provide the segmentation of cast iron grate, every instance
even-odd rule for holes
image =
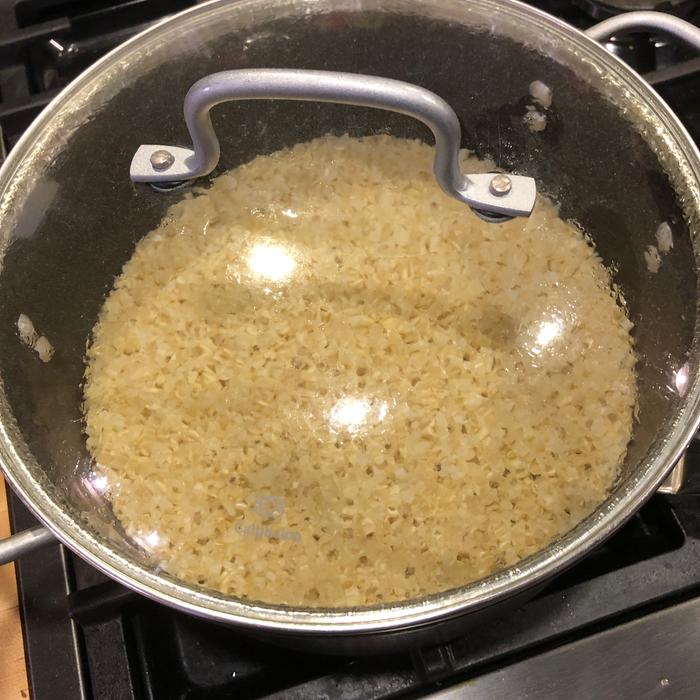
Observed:
[[[402,655],[371,658],[331,658],[285,650],[242,636],[238,631],[186,616],[144,599],[109,580],[72,556],[67,561],[69,587],[68,610],[77,627],[77,638],[85,650],[82,660],[84,675],[94,697],[135,698],[217,698],[234,697],[300,699],[314,697],[375,698],[408,697],[439,685],[443,680],[478,674],[488,669],[508,664],[568,640],[572,640],[700,591],[700,519],[696,516],[700,502],[696,496],[668,497],[656,496],[614,537],[533,600],[475,633],[443,646]]]
[[[0,136],[0,162],[31,122],[56,94],[74,78],[96,60],[116,46],[163,17],[197,4],[196,0],[19,0],[14,3],[0,3]]]
[[[0,2],[0,162],[31,122],[58,92],[89,65],[119,44],[163,17],[194,5],[201,0],[18,0],[14,2]],[[654,72],[649,75],[675,111],[691,110],[691,132],[695,138],[700,137],[700,124],[692,107],[697,101],[698,88],[692,80],[700,68],[700,62],[664,48],[662,66],[653,57],[640,70]],[[569,0],[533,0],[532,4],[558,16],[580,28],[584,28],[592,23],[589,15]],[[692,20],[700,20],[700,9],[694,8]]]

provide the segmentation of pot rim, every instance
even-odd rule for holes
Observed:
[[[0,467],[10,485],[39,520],[54,533],[59,540],[100,571],[129,588],[156,601],[197,616],[254,629],[286,633],[354,635],[420,627],[486,607],[544,582],[583,556],[627,520],[658,487],[683,452],[700,424],[700,380],[696,374],[679,410],[676,422],[663,441],[645,461],[641,469],[602,504],[598,510],[553,544],[508,569],[454,590],[403,602],[360,608],[310,609],[283,607],[230,598],[206,589],[191,586],[132,562],[89,532],[52,499],[48,489],[33,474],[41,472],[32,456],[27,458],[15,444],[14,420],[4,395],[0,391]],[[700,179],[700,153],[680,121],[665,103],[637,73],[582,32],[547,13],[514,0],[475,0],[471,3],[452,2],[465,13],[468,3],[492,8],[495,17],[504,12],[534,22],[551,38],[573,42],[578,50],[601,63],[650,106],[687,162],[695,182],[696,213],[699,206],[697,188]],[[182,29],[193,20],[234,6],[238,8],[265,4],[266,0],[211,0],[170,17],[113,49],[62,90],[24,133],[0,169],[0,201],[45,128],[63,106],[91,82],[99,79],[133,51],[173,30]],[[692,348],[698,348],[699,339],[697,319]],[[324,5],[313,0],[303,0],[303,4]],[[417,6],[434,4],[420,1]]]

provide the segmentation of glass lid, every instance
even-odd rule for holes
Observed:
[[[630,82],[623,114],[621,82],[630,77],[559,25],[517,5],[504,7],[495,24],[490,2],[270,2],[210,3],[145,34],[112,54],[65,92],[24,139],[5,168],[0,203],[4,241],[0,335],[7,464],[11,480],[80,552],[127,584],[190,608],[246,617],[246,605],[313,610],[398,605],[505,582],[524,560],[547,565],[587,529],[599,510],[645,476],[676,448],[663,439],[684,417],[684,395],[696,382],[692,351],[696,290],[694,255],[686,222],[697,198],[676,196],[695,181],[692,167],[664,110]],[[552,43],[525,42],[545,26]],[[615,178],[600,170],[605,164],[619,168]]]

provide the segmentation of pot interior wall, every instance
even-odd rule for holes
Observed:
[[[190,143],[182,118],[182,98],[191,84],[203,75],[227,68],[292,67],[338,70],[386,76],[413,82],[436,92],[452,104],[463,124],[463,146],[495,160],[497,165],[536,177],[539,188],[561,202],[561,215],[577,220],[590,235],[628,301],[639,359],[639,419],[621,479],[628,478],[659,436],[675,419],[681,402],[673,386],[674,372],[687,362],[694,332],[697,283],[693,247],[674,192],[652,149],[613,105],[570,69],[507,38],[446,21],[392,13],[334,12],[274,21],[246,29],[232,18],[228,33],[217,38],[204,27],[192,30],[177,46],[160,46],[134,81],[115,68],[112,80],[124,85],[118,92],[100,86],[87,105],[100,104],[94,113],[83,112],[74,129],[54,121],[48,128],[53,133],[36,151],[36,172],[25,174],[14,210],[3,225],[5,248],[0,277],[0,370],[5,393],[21,434],[58,498],[93,530],[109,535],[119,548],[136,558],[142,556],[112,525],[109,509],[89,484],[91,462],[84,446],[81,416],[81,385],[85,347],[103,301],[138,240],[158,224],[169,205],[183,195],[180,190],[165,195],[128,180],[130,158],[140,143]],[[269,152],[328,133],[359,135],[384,132],[431,141],[428,130],[408,118],[374,110],[293,102],[248,102],[218,106],[212,116],[223,146],[219,172]],[[531,134],[523,123],[529,83],[540,78],[553,88],[554,98],[545,132]],[[57,349],[54,359],[45,365],[17,338],[16,323],[18,315],[26,312]],[[671,224],[675,242],[656,275],[649,272],[643,254],[663,220]]]

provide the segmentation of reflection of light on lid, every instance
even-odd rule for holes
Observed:
[[[352,433],[357,431],[367,419],[371,406],[368,400],[349,397],[342,397],[332,408],[330,414],[330,425],[336,430],[346,430]]]
[[[344,396],[335,403],[329,412],[328,421],[333,432],[348,432],[353,435],[365,432],[368,425],[380,423],[385,420],[389,412],[389,406],[387,402],[365,397],[361,398],[349,396]]]
[[[157,531],[151,531],[147,533],[143,533],[140,529],[134,538],[141,546],[147,549],[152,549],[158,547],[162,542],[161,537]]]
[[[534,332],[535,336],[534,342],[529,349],[530,354],[535,355],[539,355],[543,349],[552,343],[562,332],[562,323],[560,319],[554,319],[553,321],[542,321]]]
[[[108,485],[108,481],[106,476],[97,474],[93,474],[91,477],[91,482],[94,488],[99,491],[103,492],[107,489]]]
[[[249,253],[247,262],[252,273],[257,276],[273,282],[282,282],[288,280],[293,273],[296,266],[296,262],[293,256],[286,247],[278,244],[258,243],[252,247]]]
[[[103,474],[101,474],[91,471],[82,477],[82,481],[87,490],[93,493],[93,495],[101,495],[108,489],[109,485],[107,477]]]
[[[159,534],[154,531],[144,536],[144,540],[148,546],[153,547],[157,546],[161,540]]]
[[[299,214],[295,211],[289,208],[282,210],[282,214],[290,218],[298,218]]]
[[[684,364],[680,369],[676,371],[674,378],[675,386],[678,392],[679,396],[683,397],[687,390],[689,378],[689,369],[688,364]]]
[[[551,321],[543,322],[538,333],[536,341],[540,347],[544,347],[550,344],[559,334],[561,330],[561,323],[558,321]]]

